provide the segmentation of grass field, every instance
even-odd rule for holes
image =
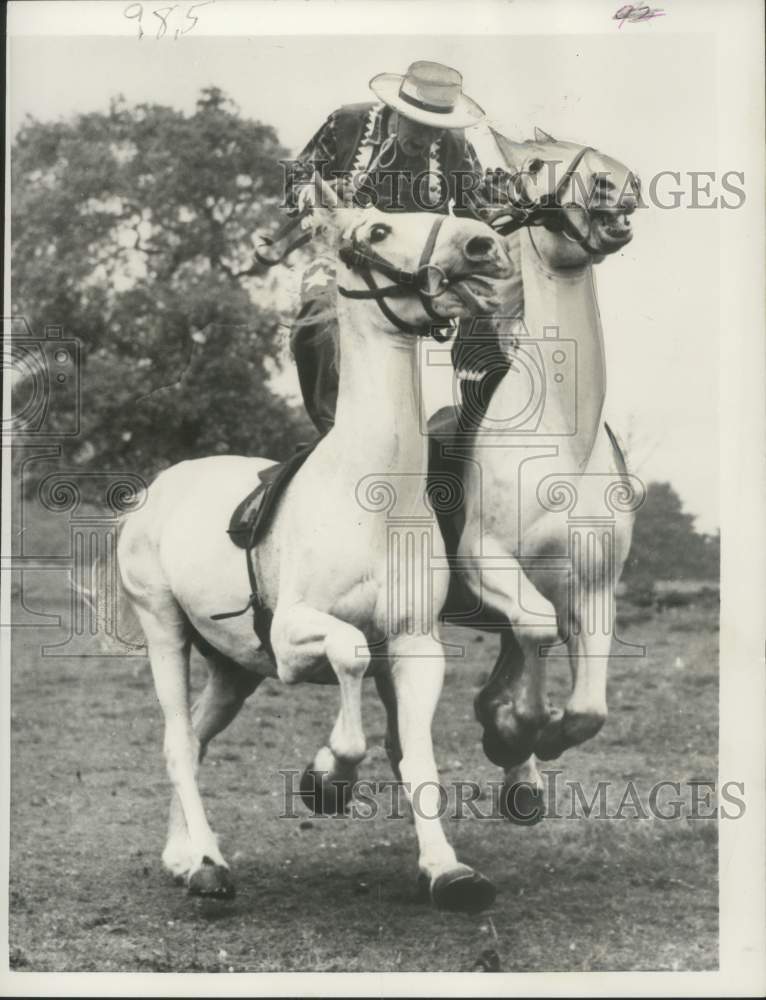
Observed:
[[[503,971],[712,969],[717,966],[717,822],[713,819],[551,819],[527,829],[500,819],[448,819],[446,829],[459,854],[495,881],[499,897],[491,910],[475,916],[437,912],[415,895],[415,834],[409,820],[312,818],[298,806],[296,819],[279,819],[283,768],[302,768],[327,735],[338,702],[336,689],[264,683],[229,730],[216,739],[202,772],[203,795],[239,887],[235,901],[224,903],[190,898],[165,875],[160,864],[169,794],[161,751],[162,725],[148,671],[140,660],[42,657],[39,645],[57,641],[57,629],[21,628],[15,634],[13,669],[10,923],[12,964],[16,969],[76,971],[472,971],[484,952]],[[717,737],[717,638],[715,610],[676,609],[648,619],[636,609],[621,626],[622,638],[648,646],[645,659],[612,659],[609,718],[599,737],[557,761],[561,812],[569,812],[566,779],[581,781],[589,799],[600,779],[613,783],[610,806],[617,806],[625,782],[632,779],[644,802],[656,781],[715,778]],[[495,781],[499,772],[483,757],[472,709],[473,692],[492,666],[497,639],[467,632],[469,662],[450,669],[433,731],[443,781]],[[361,775],[380,778],[391,776],[382,746],[384,719],[371,684],[364,708],[370,750]],[[67,602],[64,573],[35,574],[23,593],[28,610],[62,612]],[[558,699],[566,687],[562,668],[554,693]]]

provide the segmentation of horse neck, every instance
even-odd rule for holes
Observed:
[[[573,457],[579,468],[584,468],[591,454],[601,422],[606,392],[606,372],[602,329],[596,296],[592,264],[588,263],[581,269],[554,269],[541,259],[529,230],[521,232],[521,254],[524,297],[524,314],[525,336],[544,342],[545,348],[539,352],[538,362],[542,364],[544,375],[544,396],[543,415],[534,437],[539,441],[549,435]],[[497,428],[505,415],[515,412],[513,396],[520,392],[517,370],[512,366],[494,394],[487,413],[487,426]],[[555,362],[556,340],[560,341],[570,367],[560,382],[561,365]],[[568,425],[575,432],[562,438],[562,428]]]
[[[426,474],[428,460],[427,437],[423,432],[422,394],[419,383],[417,337],[400,334],[384,325],[383,316],[371,315],[371,309],[378,311],[369,301],[362,304],[343,300],[339,303],[338,314],[340,343],[339,386],[333,435],[351,461],[357,460],[366,472],[401,472]],[[413,482],[413,487],[422,493],[422,483]]]

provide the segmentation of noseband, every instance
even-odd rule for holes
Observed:
[[[552,232],[561,232],[564,237],[576,243],[591,254],[597,254],[601,252],[598,247],[594,247],[590,241],[592,233],[593,221],[589,211],[573,202],[564,203],[563,198],[577,169],[587,153],[595,151],[593,147],[582,147],[573,159],[554,192],[544,195],[537,203],[527,198],[524,190],[523,198],[509,206],[511,218],[508,223],[496,225],[497,231],[506,236],[522,228],[540,225]],[[575,208],[586,213],[588,220],[587,232],[583,234],[572,221],[569,211]]]
[[[436,313],[431,301],[451,288],[459,294],[458,283],[471,276],[471,271],[449,276],[440,265],[431,262],[440,229],[446,219],[445,215],[438,215],[431,227],[416,269],[412,271],[398,268],[358,239],[357,233],[358,227],[353,231],[350,243],[340,249],[339,258],[349,269],[356,271],[368,286],[368,290],[351,290],[338,286],[338,292],[346,298],[375,300],[386,319],[401,331],[419,336],[431,336],[440,343],[449,339],[450,332],[440,333],[447,327],[451,326],[450,321]],[[436,324],[411,324],[397,316],[386,302],[387,298],[404,297],[414,295],[418,296],[426,313]],[[377,271],[392,281],[391,285],[377,286],[372,271]],[[432,273],[436,279],[435,286],[431,282]]]

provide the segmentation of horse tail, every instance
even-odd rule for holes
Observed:
[[[146,646],[146,640],[133,604],[124,585],[117,555],[119,548],[119,538],[126,520],[129,515],[125,514],[118,521],[115,543],[115,556],[114,561],[115,571],[112,583],[114,588],[113,601],[116,629],[116,634],[121,642],[134,648],[141,648]]]

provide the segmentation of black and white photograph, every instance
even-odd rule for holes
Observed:
[[[394,0],[207,0],[175,3],[39,1],[7,5],[0,649],[2,653],[2,995],[318,995],[761,996],[766,988],[765,649],[764,81],[762,4],[667,0],[661,7],[606,0]]]

